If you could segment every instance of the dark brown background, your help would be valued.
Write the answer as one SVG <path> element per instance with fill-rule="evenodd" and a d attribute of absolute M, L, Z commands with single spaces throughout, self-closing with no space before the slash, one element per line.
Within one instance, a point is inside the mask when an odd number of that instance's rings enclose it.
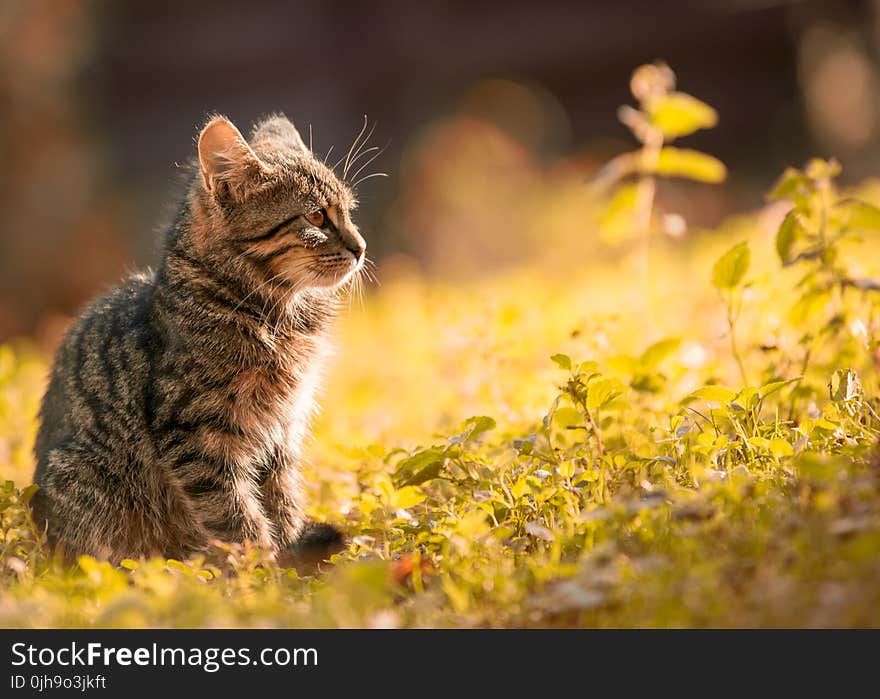
<path fill-rule="evenodd" d="M 364 184 L 361 219 L 376 257 L 403 250 L 417 258 L 429 254 L 395 220 L 401 154 L 425 126 L 456 110 L 468 87 L 485 78 L 503 78 L 526 86 L 542 97 L 556 116 L 555 128 L 520 135 L 545 162 L 579 151 L 599 160 L 632 144 L 615 117 L 616 106 L 629 101 L 628 76 L 636 65 L 661 57 L 676 69 L 681 88 L 716 106 L 722 116 L 719 128 L 695 135 L 687 144 L 717 154 L 731 168 L 731 183 L 712 205 L 685 212 L 699 222 L 714 223 L 727 213 L 760 205 L 762 193 L 786 164 L 799 164 L 811 155 L 837 154 L 850 181 L 874 174 L 877 151 L 877 3 L 866 0 L 654 2 L 598 0 L 575 2 L 511 0 L 507 2 L 306 2 L 214 0 L 91 3 L 56 0 L 6 1 L 0 11 L 0 157 L 0 338 L 23 334 L 49 336 L 77 306 L 128 268 L 155 260 L 158 227 L 180 183 L 178 164 L 193 154 L 193 138 L 207 111 L 222 111 L 243 127 L 270 111 L 283 110 L 307 133 L 311 123 L 316 151 L 347 149 L 366 113 L 377 125 L 373 143 L 390 145 L 374 165 L 391 176 Z M 848 109 L 848 98 L 859 107 L 854 127 L 826 128 L 835 107 Z M 837 94 L 834 80 L 811 80 L 839 57 Z M 487 116 L 504 127 L 504 113 Z M 848 69 L 853 60 L 866 74 Z"/>

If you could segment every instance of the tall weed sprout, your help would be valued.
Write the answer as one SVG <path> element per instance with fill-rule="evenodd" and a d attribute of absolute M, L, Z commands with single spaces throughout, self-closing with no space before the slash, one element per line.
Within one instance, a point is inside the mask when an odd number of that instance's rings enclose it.
<path fill-rule="evenodd" d="M 727 173 L 725 165 L 715 157 L 693 149 L 681 148 L 670 144 L 699 130 L 717 126 L 718 115 L 712 107 L 687 93 L 676 90 L 676 76 L 668 65 L 658 62 L 641 66 L 633 72 L 630 82 L 630 90 L 639 108 L 626 105 L 619 107 L 618 117 L 641 145 L 639 149 L 619 155 L 603 167 L 594 180 L 594 187 L 601 192 L 611 188 L 610 199 L 600 225 L 603 237 L 614 240 L 623 237 L 635 237 L 641 246 L 639 276 L 646 281 L 648 270 L 651 233 L 658 227 L 673 236 L 683 235 L 686 228 L 685 220 L 676 214 L 668 214 L 659 222 L 653 217 L 657 177 L 675 177 L 702 183 L 719 184 L 725 180 Z"/>

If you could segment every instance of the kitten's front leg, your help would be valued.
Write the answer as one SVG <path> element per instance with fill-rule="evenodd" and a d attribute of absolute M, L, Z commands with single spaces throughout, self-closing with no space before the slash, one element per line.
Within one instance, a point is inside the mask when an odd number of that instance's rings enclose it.
<path fill-rule="evenodd" d="M 290 548 L 298 539 L 307 520 L 301 508 L 302 497 L 302 484 L 298 458 L 279 447 L 273 451 L 264 467 L 260 482 L 260 488 L 263 506 L 266 514 L 274 526 L 278 550 L 282 552 Z"/>
<path fill-rule="evenodd" d="M 310 575 L 315 573 L 321 564 L 345 548 L 345 536 L 332 525 L 309 521 L 301 509 L 302 495 L 302 486 L 298 460 L 296 456 L 279 450 L 269 460 L 261 486 L 265 511 L 277 527 L 278 537 L 277 562 L 284 567 L 294 567 L 302 574 Z"/>
<path fill-rule="evenodd" d="M 259 486 L 246 474 L 240 472 L 234 465 L 204 458 L 178 461 L 174 466 L 173 470 L 185 494 L 191 502 L 192 509 L 210 535 L 221 541 L 239 543 L 248 540 L 269 551 L 275 550 L 276 530 L 262 508 Z"/>

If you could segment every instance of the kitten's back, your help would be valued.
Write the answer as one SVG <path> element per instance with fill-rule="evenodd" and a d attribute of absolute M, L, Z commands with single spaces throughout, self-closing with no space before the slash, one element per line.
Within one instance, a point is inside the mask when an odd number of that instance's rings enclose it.
<path fill-rule="evenodd" d="M 154 274 L 138 273 L 89 304 L 65 335 L 58 349 L 47 390 L 41 406 L 41 419 L 35 447 L 38 463 L 36 477 L 40 476 L 46 453 L 53 445 L 75 436 L 76 431 L 87 430 L 98 425 L 103 412 L 114 412 L 132 399 L 132 382 L 137 379 L 138 369 L 146 368 L 142 363 L 146 328 L 146 311 L 154 285 Z M 103 424 L 104 429 L 112 429 L 112 424 Z"/>

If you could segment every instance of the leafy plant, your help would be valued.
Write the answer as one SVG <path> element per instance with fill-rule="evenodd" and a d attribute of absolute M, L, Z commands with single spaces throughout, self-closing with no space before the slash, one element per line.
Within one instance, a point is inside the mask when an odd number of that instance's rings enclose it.
<path fill-rule="evenodd" d="M 99 627 L 180 626 L 326 627 L 667 626 L 880 626 L 880 385 L 880 302 L 872 281 L 880 255 L 876 211 L 880 189 L 869 183 L 848 194 L 837 193 L 835 163 L 815 160 L 803 171 L 787 170 L 771 196 L 790 205 L 774 245 L 761 238 L 767 214 L 743 216 L 673 250 L 658 249 L 658 292 L 668 310 L 674 336 L 651 341 L 628 280 L 600 254 L 568 260 L 530 258 L 527 267 L 450 284 L 408 272 L 391 274 L 341 329 L 339 371 L 333 372 L 305 474 L 313 518 L 339 523 L 349 534 L 349 545 L 320 576 L 303 577 L 250 546 L 224 545 L 185 560 L 124 560 L 119 567 L 84 556 L 72 564 L 53 558 L 28 515 L 34 427 L 49 357 L 24 345 L 0 347 L 0 477 L 8 479 L 0 490 L 0 625 Z M 668 69 L 655 65 L 633 76 L 640 116 L 624 113 L 644 139 L 631 172 L 642 179 L 683 172 L 696 161 L 667 150 L 669 140 L 715 122 L 714 111 L 674 90 Z M 575 229 L 581 209 L 571 204 L 553 211 Z M 718 343 L 718 295 L 726 311 L 727 343 Z"/>
<path fill-rule="evenodd" d="M 598 175 L 596 182 L 604 188 L 610 185 L 615 187 L 603 221 L 604 227 L 624 225 L 645 242 L 650 234 L 656 187 L 656 177 L 677 177 L 700 182 L 717 184 L 725 180 L 727 172 L 723 163 L 715 157 L 699 151 L 668 145 L 677 139 L 690 135 L 698 130 L 712 128 L 717 124 L 718 116 L 713 108 L 689 94 L 675 90 L 676 76 L 665 62 L 642 65 L 633 72 L 629 87 L 640 107 L 621 106 L 617 116 L 642 145 L 638 150 L 619 155 L 607 164 Z M 619 184 L 632 174 L 638 178 L 635 184 Z"/>
<path fill-rule="evenodd" d="M 880 231 L 880 208 L 852 196 L 841 196 L 834 184 L 842 169 L 837 161 L 814 158 L 802 170 L 787 168 L 767 197 L 771 200 L 787 202 L 792 206 L 780 224 L 776 237 L 776 251 L 783 266 L 798 270 L 801 275 L 796 285 L 797 299 L 789 313 L 790 323 L 801 331 L 802 362 L 800 372 L 805 373 L 808 365 L 823 343 L 840 337 L 842 333 L 864 328 L 863 318 L 868 317 L 874 304 L 867 296 L 880 290 L 880 281 L 869 276 L 861 276 L 853 272 L 844 252 L 847 245 L 860 243 L 865 235 L 877 235 Z M 857 295 L 852 303 L 847 303 L 847 295 Z"/>
<path fill-rule="evenodd" d="M 737 364 L 743 384 L 748 384 L 746 372 L 736 339 L 736 322 L 742 309 L 742 298 L 743 280 L 749 268 L 751 255 L 748 243 L 742 242 L 737 244 L 720 257 L 715 263 L 712 270 L 712 284 L 719 292 L 725 305 L 731 349 L 732 354 Z"/>

